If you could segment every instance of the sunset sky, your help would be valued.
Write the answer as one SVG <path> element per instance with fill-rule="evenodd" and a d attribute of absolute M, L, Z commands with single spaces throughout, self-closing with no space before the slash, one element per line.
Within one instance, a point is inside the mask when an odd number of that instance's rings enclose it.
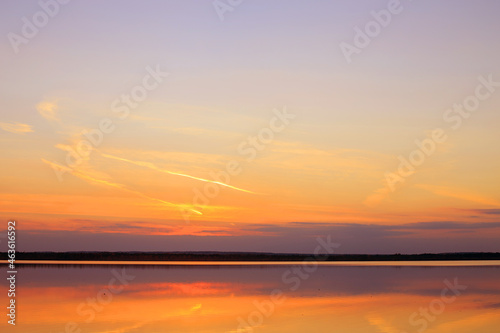
<path fill-rule="evenodd" d="M 210 1 L 71 1 L 65 5 L 51 0 L 46 15 L 38 1 L 0 1 L 0 197 L 0 217 L 6 227 L 8 219 L 17 221 L 19 251 L 95 251 L 238 251 L 313 252 L 317 237 L 328 235 L 340 245 L 339 253 L 396 253 L 472 251 L 500 251 L 500 38 L 500 1 L 401 1 L 396 14 L 389 13 L 388 1 L 287 1 L 247 0 L 222 13 Z M 362 48 L 356 35 L 370 26 L 379 28 Z M 373 11 L 391 14 L 382 27 Z M 346 44 L 358 50 L 346 57 Z"/>

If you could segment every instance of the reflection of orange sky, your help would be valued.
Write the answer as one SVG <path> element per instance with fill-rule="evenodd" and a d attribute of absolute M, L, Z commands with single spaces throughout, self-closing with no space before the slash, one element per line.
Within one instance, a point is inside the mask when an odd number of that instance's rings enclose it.
<path fill-rule="evenodd" d="M 181 283 L 158 283 L 134 284 L 126 287 L 126 292 L 134 297 L 140 297 L 169 296 L 173 297 L 180 296 L 184 297 L 216 295 L 221 296 L 236 292 L 242 292 L 244 289 L 236 284 L 205 282 Z M 23 293 L 30 295 L 30 299 L 36 302 L 43 302 L 43 299 L 49 298 L 63 301 L 72 298 L 84 298 L 89 295 L 91 295 L 93 291 L 101 289 L 106 289 L 108 285 L 100 286 L 79 286 L 78 288 L 68 287 L 48 287 L 44 288 L 36 287 L 28 287 L 24 288 Z M 248 284 L 245 288 L 249 288 Z"/>
<path fill-rule="evenodd" d="M 264 303 L 270 299 L 268 294 L 255 293 L 256 288 L 262 287 L 227 283 L 194 282 L 190 283 L 168 283 L 134 284 L 128 286 L 122 294 L 117 294 L 109 304 L 105 305 L 102 312 L 97 313 L 94 321 L 87 324 L 76 312 L 76 308 L 90 296 L 96 294 L 100 287 L 57 287 L 43 288 L 26 286 L 19 297 L 22 302 L 22 316 L 19 325 L 26 328 L 44 327 L 56 332 L 62 332 L 65 322 L 74 321 L 92 332 L 127 332 L 128 328 L 136 327 L 141 332 L 164 332 L 167 327 L 169 332 L 237 332 L 238 317 L 245 318 L 256 309 L 254 302 Z M 320 332 L 331 332 L 333 327 L 340 332 L 385 332 L 389 333 L 416 332 L 416 328 L 408 324 L 408 317 L 421 307 L 426 307 L 437 297 L 390 293 L 362 295 L 301 295 L 299 289 L 298 294 L 288 292 L 282 304 L 276 305 L 274 313 L 257 329 L 262 332 L 304 332 L 313 327 Z M 494 332 L 499 325 L 500 309 L 485 309 L 482 304 L 498 303 L 498 295 L 481 295 L 465 293 L 449 304 L 435 322 L 429 324 L 428 333 L 467 333 L 471 332 L 486 333 Z"/>

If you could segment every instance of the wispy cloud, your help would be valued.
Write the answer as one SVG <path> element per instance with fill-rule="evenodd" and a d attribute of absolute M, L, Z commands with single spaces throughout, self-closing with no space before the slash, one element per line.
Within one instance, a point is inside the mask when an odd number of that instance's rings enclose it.
<path fill-rule="evenodd" d="M 210 180 L 189 175 L 181 173 L 171 171 L 159 168 L 154 164 L 149 162 L 139 161 L 135 161 L 115 156 L 101 153 L 103 154 L 100 154 L 104 157 L 117 160 L 122 161 L 136 165 L 146 167 L 150 169 L 169 174 L 188 178 L 204 182 L 212 183 L 216 184 L 236 190 L 249 193 L 256 194 L 255 192 L 236 187 L 222 182 Z"/>
<path fill-rule="evenodd" d="M 165 206 L 178 208 L 179 209 L 186 209 L 195 213 L 201 215 L 202 213 L 194 209 L 182 204 L 178 204 L 166 201 L 153 197 L 147 195 L 141 192 L 129 189 L 124 186 L 124 185 L 112 182 L 106 180 L 98 179 L 82 172 L 61 165 L 42 159 L 43 162 L 51 166 L 52 168 L 70 173 L 77 177 L 90 183 L 112 187 L 117 188 L 144 198 L 161 204 Z"/>
<path fill-rule="evenodd" d="M 100 332 L 103 333 L 125 333 L 132 332 L 146 325 L 147 322 L 143 322 L 141 323 L 133 324 L 133 325 L 111 330 L 110 331 Z"/>
<path fill-rule="evenodd" d="M 41 116 L 48 120 L 57 121 L 59 120 L 57 116 L 57 111 L 58 107 L 56 103 L 47 101 L 43 101 L 39 103 L 38 103 L 36 107 L 37 110 Z"/>
<path fill-rule="evenodd" d="M 368 196 L 363 202 L 365 205 L 372 208 L 378 205 L 387 198 L 388 198 L 390 193 L 390 189 L 387 187 L 381 187 Z"/>
<path fill-rule="evenodd" d="M 193 127 L 172 127 L 156 126 L 151 127 L 154 128 L 161 128 L 169 130 L 177 133 L 201 137 L 210 137 L 211 139 L 216 138 L 221 138 L 225 139 L 232 138 L 232 139 L 236 138 L 240 135 L 235 132 L 224 131 L 220 130 L 216 130 L 207 128 Z"/>
<path fill-rule="evenodd" d="M 293 170 L 297 172 L 326 177 L 333 177 L 337 180 L 347 179 L 353 177 L 360 178 L 370 178 L 382 172 L 382 167 L 385 161 L 389 159 L 389 155 L 367 150 L 338 148 L 328 149 L 321 149 L 313 145 L 296 142 L 291 142 L 274 140 L 272 146 L 269 147 L 269 154 L 262 156 L 259 160 L 268 167 L 282 169 Z"/>
<path fill-rule="evenodd" d="M 500 209 L 472 209 L 468 211 L 472 211 L 476 213 L 490 215 L 500 215 Z"/>
<path fill-rule="evenodd" d="M 15 123 L 8 123 L 0 122 L 0 128 L 1 128 L 6 131 L 13 133 L 24 134 L 29 132 L 33 132 L 32 126 L 28 125 L 29 124 Z"/>
<path fill-rule="evenodd" d="M 422 189 L 423 189 L 440 196 L 449 197 L 472 202 L 492 206 L 500 206 L 500 202 L 498 200 L 475 193 L 461 189 L 453 188 L 444 186 L 440 186 L 425 184 L 417 184 L 416 187 Z"/>
<path fill-rule="evenodd" d="M 371 315 L 367 317 L 368 322 L 373 326 L 377 328 L 379 332 L 388 333 L 399 333 L 402 331 L 395 327 L 388 321 L 381 317 L 373 315 Z"/>

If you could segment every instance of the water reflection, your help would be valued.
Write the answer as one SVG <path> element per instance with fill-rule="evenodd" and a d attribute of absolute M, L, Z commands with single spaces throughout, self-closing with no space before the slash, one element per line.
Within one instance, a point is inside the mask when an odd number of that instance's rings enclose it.
<path fill-rule="evenodd" d="M 25 266 L 19 269 L 17 286 L 18 320 L 15 328 L 9 327 L 4 320 L 0 325 L 1 331 L 34 332 L 88 332 L 111 333 L 142 332 L 239 332 L 277 332 L 362 332 L 411 333 L 424 329 L 428 332 L 495 332 L 500 324 L 500 267 L 418 267 L 242 266 L 48 266 Z"/>

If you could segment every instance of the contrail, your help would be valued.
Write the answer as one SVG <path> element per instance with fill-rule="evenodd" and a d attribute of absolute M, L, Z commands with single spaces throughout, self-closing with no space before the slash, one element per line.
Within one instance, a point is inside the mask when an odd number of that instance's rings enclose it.
<path fill-rule="evenodd" d="M 151 197 L 140 192 L 126 188 L 124 185 L 117 183 L 111 182 L 104 180 L 95 178 L 81 172 L 60 165 L 46 160 L 42 158 L 43 162 L 53 167 L 54 168 L 58 168 L 66 171 L 81 179 L 85 180 L 89 182 L 116 188 L 120 189 L 127 192 L 132 193 L 136 195 L 153 201 L 159 202 L 167 206 L 179 208 L 180 207 L 185 208 L 197 214 L 202 215 L 201 212 L 192 208 L 186 207 L 186 205 L 177 204 L 165 201 L 157 198 Z"/>
<path fill-rule="evenodd" d="M 189 178 L 197 180 L 216 184 L 247 193 L 258 194 L 258 193 L 240 188 L 224 183 L 217 181 L 205 179 L 185 174 L 169 171 L 158 167 L 152 163 L 148 162 L 138 161 L 134 161 L 119 157 L 101 153 L 102 156 L 108 158 L 118 160 L 145 167 L 161 172 L 170 174 Z"/>

